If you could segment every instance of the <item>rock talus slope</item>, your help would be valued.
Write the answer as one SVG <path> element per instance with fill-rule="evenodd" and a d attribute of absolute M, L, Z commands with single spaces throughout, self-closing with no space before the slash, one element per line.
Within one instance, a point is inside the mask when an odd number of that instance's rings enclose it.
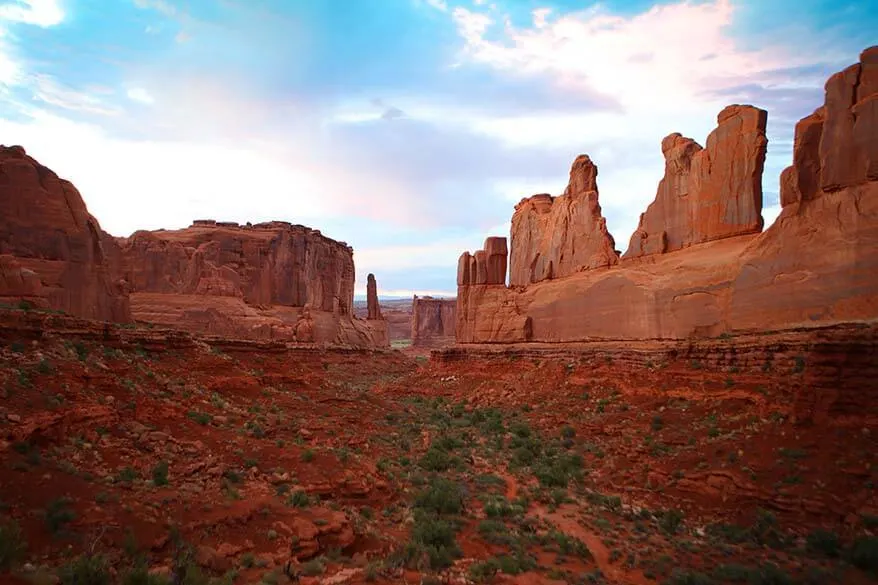
<path fill-rule="evenodd" d="M 25 300 L 37 307 L 63 311 L 84 318 L 123 322 L 131 321 L 127 290 L 119 275 L 112 272 L 109 257 L 114 253 L 115 241 L 102 231 L 96 219 L 90 215 L 81 196 L 75 187 L 32 158 L 20 146 L 0 147 L 0 301 L 18 303 Z"/>
<path fill-rule="evenodd" d="M 878 46 L 863 51 L 859 63 L 828 79 L 824 106 L 797 124 L 793 165 L 781 175 L 782 212 L 771 227 L 761 234 L 761 176 L 765 150 L 765 112 L 748 106 L 730 106 L 723 111 L 705 149 L 674 133 L 663 141 L 667 172 L 622 261 L 605 269 L 592 269 L 522 287 L 508 288 L 501 282 L 480 278 L 479 255 L 463 254 L 458 271 L 457 342 L 466 343 L 565 342 L 601 339 L 676 339 L 805 327 L 874 319 L 878 316 Z"/>

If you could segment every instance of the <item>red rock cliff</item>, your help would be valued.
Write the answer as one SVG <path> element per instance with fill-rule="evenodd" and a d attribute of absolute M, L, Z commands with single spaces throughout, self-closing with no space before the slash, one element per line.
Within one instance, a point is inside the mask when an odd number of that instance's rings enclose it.
<path fill-rule="evenodd" d="M 878 46 L 864 50 L 859 63 L 828 79 L 824 106 L 797 124 L 793 166 L 783 172 L 781 183 L 783 210 L 771 228 L 758 234 L 761 197 L 759 188 L 764 152 L 765 113 L 752 107 L 734 106 L 720 114 L 720 125 L 703 149 L 676 134 L 663 143 L 668 163 L 656 200 L 643 217 L 625 259 L 606 270 L 588 270 L 516 290 L 467 276 L 471 262 L 463 257 L 458 271 L 457 342 L 464 343 L 567 342 L 603 339 L 682 339 L 736 333 L 775 331 L 878 320 Z M 648 263 L 630 258 L 655 253 Z M 476 276 L 480 273 L 478 258 L 474 258 Z"/>
<path fill-rule="evenodd" d="M 761 181 L 767 146 L 766 130 L 767 112 L 750 106 L 733 105 L 726 108 L 717 116 L 718 127 L 709 135 L 704 149 L 693 140 L 674 132 L 661 142 L 665 161 L 665 174 L 659 185 L 655 200 L 641 216 L 638 228 L 632 236 L 625 258 L 675 251 L 696 244 L 743 234 L 758 233 L 762 228 L 762 190 Z"/>
<path fill-rule="evenodd" d="M 137 232 L 127 239 L 121 239 L 121 264 L 130 284 L 133 315 L 139 320 L 175 325 L 197 332 L 248 337 L 286 339 L 307 342 L 340 343 L 363 346 L 384 346 L 388 344 L 386 325 L 378 315 L 368 322 L 353 318 L 354 266 L 352 248 L 322 235 L 319 231 L 281 221 L 242 225 L 211 220 L 197 220 L 187 229 L 169 231 Z"/>
<path fill-rule="evenodd" d="M 415 295 L 412 302 L 411 333 L 412 345 L 420 347 L 427 346 L 432 347 L 447 345 L 454 342 L 455 328 L 455 319 L 456 299 L 437 299 L 429 296 L 421 297 Z"/>
<path fill-rule="evenodd" d="M 28 156 L 23 148 L 0 146 L 0 301 L 16 303 L 25 300 L 39 307 L 61 310 L 76 316 L 107 321 L 127 322 L 131 320 L 127 292 L 119 274 L 112 271 L 107 255 L 116 253 L 113 240 L 102 231 L 96 219 L 90 215 L 81 196 L 74 186 Z"/>
<path fill-rule="evenodd" d="M 559 278 L 584 270 L 615 265 L 618 261 L 614 240 L 607 230 L 598 200 L 597 168 L 587 155 L 579 155 L 572 165 L 569 182 L 564 194 L 558 197 L 542 194 L 523 199 L 517 204 L 512 218 L 511 239 L 510 285 L 522 286 L 554 278 Z"/>

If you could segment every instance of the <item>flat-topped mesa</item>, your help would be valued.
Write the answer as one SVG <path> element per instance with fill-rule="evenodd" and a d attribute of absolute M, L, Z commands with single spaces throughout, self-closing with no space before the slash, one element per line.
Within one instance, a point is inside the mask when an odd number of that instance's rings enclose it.
<path fill-rule="evenodd" d="M 369 273 L 367 277 L 367 319 L 372 320 L 382 319 L 377 292 L 377 283 L 374 274 Z"/>
<path fill-rule="evenodd" d="M 596 180 L 598 169 L 587 155 L 579 155 L 571 167 L 569 182 L 563 195 L 556 197 L 546 194 L 539 194 L 522 200 L 516 205 L 511 227 L 510 282 L 511 286 L 524 286 L 545 280 L 564 277 L 580 271 L 611 266 L 619 263 L 614 240 L 606 228 L 606 220 L 602 216 Z"/>
<path fill-rule="evenodd" d="M 233 222 L 202 221 L 183 230 L 138 231 L 122 242 L 122 263 L 132 293 L 205 294 L 219 296 L 237 296 L 254 305 L 279 305 L 300 307 L 310 304 L 313 309 L 345 315 L 350 313 L 353 302 L 354 267 L 351 249 L 346 244 L 332 240 L 313 230 L 283 222 L 269 222 L 248 228 Z"/>
<path fill-rule="evenodd" d="M 830 77 L 825 86 L 825 104 L 795 126 L 793 164 L 781 173 L 781 203 L 783 207 L 816 199 L 826 192 L 832 192 L 878 180 L 878 106 L 878 45 L 862 51 L 859 62 Z"/>
<path fill-rule="evenodd" d="M 766 128 L 767 112 L 751 106 L 731 105 L 722 110 L 717 117 L 718 126 L 708 136 L 706 149 L 677 133 L 671 134 L 662 141 L 662 151 L 665 158 L 665 173 L 658 187 L 656 198 L 642 215 L 624 257 L 631 258 L 675 251 L 697 244 L 745 234 L 759 233 L 762 229 L 762 176 L 767 146 Z"/>
<path fill-rule="evenodd" d="M 458 286 L 483 285 L 506 285 L 507 259 L 508 253 L 506 237 L 488 237 L 485 241 L 483 248 L 472 254 L 468 251 L 463 253 L 459 259 L 457 280 Z"/>
<path fill-rule="evenodd" d="M 17 304 L 25 301 L 37 307 L 63 311 L 79 317 L 109 321 L 131 322 L 128 294 L 120 274 L 114 272 L 109 258 L 117 253 L 115 241 L 101 229 L 96 219 L 90 215 L 80 194 L 74 186 L 29 156 L 21 146 L 0 146 L 0 302 Z"/>

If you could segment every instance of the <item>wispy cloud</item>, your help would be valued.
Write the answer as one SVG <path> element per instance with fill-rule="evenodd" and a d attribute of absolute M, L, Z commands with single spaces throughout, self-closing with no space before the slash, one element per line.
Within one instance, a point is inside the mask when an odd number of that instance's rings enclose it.
<path fill-rule="evenodd" d="M 0 19 L 8 21 L 46 27 L 57 25 L 63 21 L 65 14 L 58 0 L 13 0 L 0 6 Z"/>

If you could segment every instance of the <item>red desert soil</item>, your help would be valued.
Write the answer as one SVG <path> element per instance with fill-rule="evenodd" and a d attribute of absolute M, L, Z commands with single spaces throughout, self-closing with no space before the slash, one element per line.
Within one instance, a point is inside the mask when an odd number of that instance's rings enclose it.
<path fill-rule="evenodd" d="M 0 560 L 9 571 L 2 583 L 78 583 L 66 569 L 85 571 L 83 559 L 105 564 L 118 583 L 288 583 L 292 575 L 302 583 L 424 582 L 597 583 L 874 583 L 876 562 L 878 424 L 870 416 L 795 420 L 793 395 L 807 378 L 809 366 L 736 372 L 682 359 L 642 365 L 619 360 L 521 352 L 457 356 L 439 351 L 429 362 L 394 351 L 320 349 L 277 343 L 200 338 L 167 330 L 110 326 L 37 311 L 0 309 Z"/>

